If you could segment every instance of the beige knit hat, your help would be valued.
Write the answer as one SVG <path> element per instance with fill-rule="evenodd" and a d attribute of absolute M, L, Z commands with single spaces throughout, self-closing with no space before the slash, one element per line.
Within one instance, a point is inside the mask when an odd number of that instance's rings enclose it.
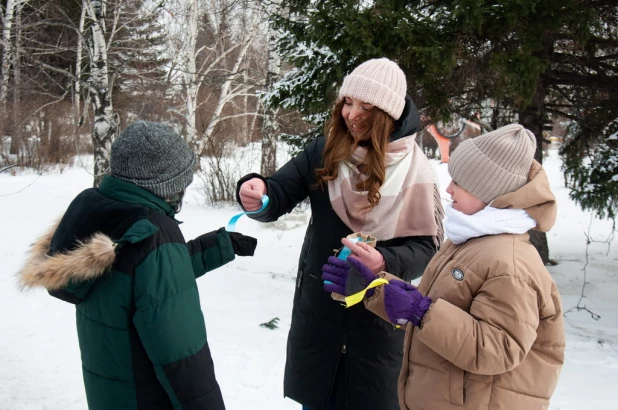
<path fill-rule="evenodd" d="M 455 183 L 484 202 L 489 203 L 500 196 L 517 190 L 526 184 L 528 175 L 534 156 L 536 148 L 536 139 L 533 133 L 518 124 L 511 124 L 475 138 L 465 140 L 455 150 L 450 157 L 448 165 L 448 171 Z"/>
<path fill-rule="evenodd" d="M 404 109 L 407 86 L 405 75 L 396 63 L 386 58 L 379 58 L 366 61 L 353 70 L 349 75 L 345 77 L 339 93 L 339 98 L 348 97 L 354 98 L 373 105 L 383 110 L 396 120 L 399 119 Z"/>

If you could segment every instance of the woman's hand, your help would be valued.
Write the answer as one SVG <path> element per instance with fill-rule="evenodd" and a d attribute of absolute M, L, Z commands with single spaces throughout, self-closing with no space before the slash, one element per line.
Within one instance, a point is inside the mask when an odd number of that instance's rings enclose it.
<path fill-rule="evenodd" d="M 239 194 L 240 200 L 244 209 L 249 212 L 258 211 L 262 206 L 262 198 L 267 192 L 267 188 L 265 182 L 259 178 L 252 178 L 242 184 L 239 190 Z"/>
<path fill-rule="evenodd" d="M 343 237 L 341 242 L 351 250 L 352 256 L 364 264 L 369 270 L 375 274 L 385 270 L 385 263 L 383 255 L 378 251 L 376 249 L 365 243 L 360 241 L 356 242 Z"/>

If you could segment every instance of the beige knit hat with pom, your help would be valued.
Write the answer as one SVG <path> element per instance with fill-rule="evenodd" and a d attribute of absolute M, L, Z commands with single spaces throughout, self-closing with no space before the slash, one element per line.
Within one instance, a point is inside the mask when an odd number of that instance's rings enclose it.
<path fill-rule="evenodd" d="M 500 196 L 517 190 L 526 184 L 529 172 L 534 156 L 536 148 L 536 139 L 533 133 L 518 124 L 511 124 L 475 138 L 465 140 L 455 150 L 450 157 L 448 165 L 448 171 L 455 183 L 485 203 L 489 203 Z"/>
<path fill-rule="evenodd" d="M 396 120 L 400 118 L 405 105 L 405 99 L 407 88 L 405 75 L 396 63 L 386 58 L 379 58 L 366 61 L 353 70 L 349 75 L 345 77 L 339 93 L 339 98 L 348 97 L 354 98 L 373 105 L 383 110 Z"/>

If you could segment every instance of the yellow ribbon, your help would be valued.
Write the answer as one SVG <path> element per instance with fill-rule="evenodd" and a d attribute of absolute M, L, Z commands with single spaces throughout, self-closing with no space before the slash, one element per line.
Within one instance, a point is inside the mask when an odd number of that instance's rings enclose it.
<path fill-rule="evenodd" d="M 379 287 L 377 286 L 390 283 L 385 279 L 379 278 L 372 281 L 366 288 L 359 292 L 355 294 L 345 297 L 345 302 L 346 302 L 345 306 L 348 308 L 360 302 L 364 299 L 366 293 L 369 289 Z"/>

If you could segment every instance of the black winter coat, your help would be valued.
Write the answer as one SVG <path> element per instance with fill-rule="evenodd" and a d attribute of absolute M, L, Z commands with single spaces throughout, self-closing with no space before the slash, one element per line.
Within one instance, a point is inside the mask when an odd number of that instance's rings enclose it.
<path fill-rule="evenodd" d="M 276 221 L 282 214 L 291 212 L 295 206 L 309 196 L 311 204 L 312 215 L 305 237 L 300 257 L 293 306 L 291 327 L 288 338 L 284 385 L 284 395 L 314 410 L 325 410 L 332 392 L 337 396 L 337 410 L 398 410 L 397 383 L 402 362 L 404 332 L 395 328 L 369 311 L 361 303 L 346 310 L 323 289 L 321 274 L 322 266 L 335 249 L 341 248 L 341 238 L 353 233 L 340 219 L 332 208 L 327 189 L 315 188 L 315 169 L 322 166 L 322 153 L 326 140 L 322 137 L 314 140 L 297 156 L 267 179 L 255 174 L 246 175 L 238 183 L 237 192 L 242 183 L 254 177 L 263 178 L 267 184 L 270 203 L 265 210 L 249 217 L 262 222 Z M 384 256 L 387 271 L 408 281 L 420 276 L 436 250 L 432 238 L 427 236 L 397 238 L 377 242 L 377 248 Z M 402 120 L 397 122 L 391 141 L 415 133 L 419 128 L 418 113 L 411 100 L 407 98 Z"/>

